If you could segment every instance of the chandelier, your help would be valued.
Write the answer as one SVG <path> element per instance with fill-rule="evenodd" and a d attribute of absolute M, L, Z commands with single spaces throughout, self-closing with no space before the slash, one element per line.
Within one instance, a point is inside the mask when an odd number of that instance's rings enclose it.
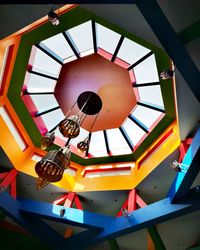
<path fill-rule="evenodd" d="M 44 136 L 41 141 L 41 149 L 45 150 L 52 146 L 54 142 L 55 138 L 55 131 L 58 127 L 61 134 L 68 139 L 64 147 L 57 150 L 50 150 L 35 166 L 35 170 L 38 176 L 36 179 L 36 184 L 37 190 L 53 182 L 57 182 L 61 180 L 65 169 L 69 168 L 70 164 L 70 158 L 71 154 L 70 147 L 70 141 L 78 136 L 80 132 L 80 127 L 87 116 L 88 115 L 95 115 L 94 120 L 89 130 L 87 137 L 82 139 L 77 145 L 78 150 L 84 152 L 88 150 L 90 141 L 89 139 L 89 135 L 97 119 L 99 113 L 102 107 L 102 102 L 100 97 L 95 93 L 90 91 L 86 91 L 79 95 L 76 101 L 67 113 L 64 119 L 58 123 L 55 127 L 48 131 Z M 74 115 L 70 115 L 76 104 L 79 109 L 78 113 Z"/>

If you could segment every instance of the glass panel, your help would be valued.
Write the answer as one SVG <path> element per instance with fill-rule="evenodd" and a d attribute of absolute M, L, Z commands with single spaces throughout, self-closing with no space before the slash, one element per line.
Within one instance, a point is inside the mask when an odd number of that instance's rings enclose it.
<path fill-rule="evenodd" d="M 116 129 L 112 129 L 106 130 L 107 134 L 108 141 L 110 152 L 111 150 L 112 155 L 116 155 L 127 154 L 132 153 L 132 152 L 123 136 L 118 128 L 114 128 Z"/>
<path fill-rule="evenodd" d="M 133 112 L 132 113 L 136 118 L 137 119 L 140 121 L 149 129 L 153 124 L 163 113 L 160 112 L 155 110 L 151 109 L 138 105 L 137 106 Z"/>
<path fill-rule="evenodd" d="M 105 176 L 114 176 L 129 175 L 131 174 L 131 170 L 122 170 L 114 169 L 111 171 L 102 171 L 102 170 L 98 172 L 98 171 L 93 172 L 89 172 L 85 174 L 85 177 L 88 178 L 93 178 Z"/>
<path fill-rule="evenodd" d="M 1 91 L 2 83 L 3 78 L 6 65 L 8 54 L 9 52 L 9 48 L 11 47 L 7 47 L 3 56 L 3 58 L 0 71 L 0 89 Z"/>
<path fill-rule="evenodd" d="M 40 156 L 36 154 L 34 154 L 31 158 L 31 160 L 38 162 L 42 159 L 42 156 Z"/>
<path fill-rule="evenodd" d="M 92 26 L 91 21 L 89 21 L 72 28 L 65 32 L 69 37 L 75 48 L 80 55 L 81 57 L 94 53 L 93 41 L 92 30 Z"/>
<path fill-rule="evenodd" d="M 116 48 L 118 43 L 121 36 L 121 35 L 101 25 L 96 23 L 96 31 L 97 47 L 101 48 L 106 51 L 112 54 L 113 54 Z"/>
<path fill-rule="evenodd" d="M 32 65 L 32 70 L 38 72 L 51 76 L 56 77 L 56 78 L 59 76 L 60 72 L 62 66 L 57 62 L 49 56 L 39 49 L 34 46 L 33 47 L 31 53 L 31 58 L 30 56 L 29 64 Z"/>
<path fill-rule="evenodd" d="M 60 110 L 62 109 L 58 109 L 58 110 L 53 111 L 49 113 L 45 114 L 41 116 L 40 116 L 43 120 L 48 130 L 52 129 L 54 127 L 62 120 L 63 120 L 65 116 L 64 115 L 62 111 Z"/>
<path fill-rule="evenodd" d="M 163 103 L 161 90 L 159 85 L 154 85 L 156 86 L 152 86 L 142 87 L 138 88 L 138 91 L 141 102 L 142 101 L 150 103 L 155 104 L 160 107 L 163 108 L 164 108 L 164 104 Z"/>
<path fill-rule="evenodd" d="M 58 104 L 57 100 L 56 100 L 54 95 L 30 95 L 30 96 L 33 101 L 35 105 L 37 110 L 40 112 L 42 112 L 58 106 Z"/>
<path fill-rule="evenodd" d="M 64 60 L 68 59 L 75 60 L 76 58 L 76 57 L 73 52 L 71 48 L 64 37 L 63 34 L 60 33 L 41 42 L 40 45 L 51 53 L 53 53 L 60 61 L 64 62 Z"/>
<path fill-rule="evenodd" d="M 131 65 L 136 62 L 148 53 L 150 52 L 150 50 L 138 44 L 127 38 L 125 38 L 123 42 L 117 55 L 117 57 L 128 63 L 130 65 Z"/>
<path fill-rule="evenodd" d="M 155 57 L 156 56 L 152 55 L 145 60 L 139 64 L 135 67 L 134 66 L 134 71 L 137 85 L 138 84 L 142 83 L 159 82 L 159 78 L 156 63 Z"/>
<path fill-rule="evenodd" d="M 107 152 L 105 142 L 103 131 L 96 131 L 98 132 L 93 132 L 91 136 L 89 151 L 89 153 L 97 157 L 103 156 L 107 156 L 108 155 Z"/>
<path fill-rule="evenodd" d="M 123 124 L 122 126 L 126 132 L 130 139 L 133 145 L 136 146 L 138 143 L 146 133 L 132 121 L 128 118 L 127 118 Z"/>
<path fill-rule="evenodd" d="M 27 91 L 31 93 L 33 93 L 40 92 L 38 93 L 45 92 L 54 92 L 55 87 L 56 85 L 56 81 L 48 78 L 43 77 L 33 74 L 27 72 L 26 75 L 25 80 L 25 84 L 27 87 Z"/>
<path fill-rule="evenodd" d="M 24 151 L 26 148 L 26 144 L 21 136 L 18 131 L 8 114 L 4 107 L 0 107 L 0 114 L 5 122 L 14 138 L 22 151 Z"/>

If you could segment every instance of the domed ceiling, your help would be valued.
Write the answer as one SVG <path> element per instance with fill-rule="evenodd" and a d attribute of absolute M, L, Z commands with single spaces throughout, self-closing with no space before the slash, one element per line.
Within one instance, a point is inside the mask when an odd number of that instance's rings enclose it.
<path fill-rule="evenodd" d="M 10 70 L 10 77 L 2 88 L 6 103 L 0 112 L 10 129 L 16 128 L 15 139 L 19 142 L 16 146 L 11 136 L 9 141 L 13 143 L 14 151 L 10 152 L 7 140 L 3 148 L 12 160 L 15 167 L 33 176 L 37 176 L 34 170 L 35 162 L 41 159 L 46 152 L 40 149 L 42 137 L 68 115 L 78 114 L 77 98 L 84 92 L 90 91 L 95 93 L 102 99 L 102 108 L 98 116 L 88 115 L 82 123 L 79 136 L 70 141 L 71 159 L 71 167 L 65 173 L 63 179 L 59 185 L 70 190 L 80 191 L 124 189 L 132 188 L 148 175 L 164 157 L 161 152 L 151 167 L 137 174 L 141 166 L 136 162 L 148 152 L 158 147 L 170 135 L 174 132 L 168 149 L 164 148 L 163 153 L 167 154 L 177 147 L 178 140 L 177 131 L 172 129 L 176 121 L 174 90 L 174 82 L 170 80 L 161 80 L 159 76 L 164 69 L 173 67 L 171 61 L 163 50 L 110 23 L 78 6 L 76 6 L 60 15 L 60 24 L 55 27 L 50 22 L 46 21 L 33 29 L 29 29 L 19 37 L 14 46 L 8 47 L 7 59 Z M 98 181 L 86 178 L 93 170 L 92 177 L 103 169 L 110 175 L 118 173 L 118 177 L 109 182 L 102 177 Z M 63 137 L 57 127 L 55 131 L 56 137 L 55 144 L 49 149 L 57 149 L 65 145 L 68 138 Z M 77 143 L 89 135 L 90 140 L 89 149 L 84 153 L 80 153 L 77 149 Z M 124 175 L 122 180 L 120 175 Z M 137 164 L 138 168 L 133 167 Z M 116 180 L 120 179 L 120 183 Z"/>
<path fill-rule="evenodd" d="M 82 92 L 93 91 L 101 97 L 103 106 L 91 132 L 90 127 L 96 117 L 91 115 L 87 116 L 81 127 L 80 135 L 71 141 L 71 149 L 74 154 L 74 160 L 82 158 L 81 162 L 95 160 L 95 162 L 101 161 L 103 157 L 109 157 L 111 161 L 117 161 L 119 155 L 122 160 L 136 159 L 158 136 L 173 120 L 175 116 L 174 103 L 167 98 L 173 97 L 172 83 L 168 81 L 162 82 L 159 77 L 159 72 L 170 66 L 170 60 L 164 52 L 154 46 L 115 26 L 79 8 L 61 17 L 61 26 L 54 28 L 47 24 L 25 35 L 21 41 L 18 56 L 26 55 L 20 66 L 20 74 L 14 71 L 12 79 L 21 77 L 19 86 L 21 94 L 20 106 L 25 110 L 24 103 L 30 115 L 22 115 L 18 112 L 35 144 L 39 146 L 41 136 L 38 136 L 38 129 L 42 136 L 59 123 L 65 116 Z M 90 139 L 90 146 L 87 154 L 78 152 L 76 148 L 77 143 L 89 135 Z M 57 127 L 55 144 L 62 147 L 67 139 L 62 136 Z M 81 18 L 76 18 L 76 23 L 67 22 L 69 14 L 81 16 Z M 11 83 L 9 93 L 12 102 L 14 98 L 13 93 L 16 89 L 16 80 L 15 85 Z M 76 114 L 79 110 L 76 105 L 70 114 Z M 37 126 L 37 130 L 33 124 L 33 121 Z M 34 130 L 29 129 L 34 126 Z"/>

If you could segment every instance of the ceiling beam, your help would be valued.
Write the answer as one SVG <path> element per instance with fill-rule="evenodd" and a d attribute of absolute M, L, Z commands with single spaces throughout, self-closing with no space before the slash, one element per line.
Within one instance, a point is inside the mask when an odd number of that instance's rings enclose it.
<path fill-rule="evenodd" d="M 193 92 L 199 102 L 200 102 L 200 84 L 199 86 L 200 73 L 197 67 L 191 58 L 183 44 L 174 30 L 170 24 L 168 20 L 162 11 L 156 0 L 136 0 L 136 4 L 139 9 L 149 25 L 168 54 L 183 77 L 186 82 Z"/>
<path fill-rule="evenodd" d="M 187 194 L 193 182 L 198 174 L 200 170 L 200 127 L 193 139 L 191 144 L 182 162 L 183 166 L 187 166 L 187 171 L 185 172 L 178 172 L 174 181 L 168 193 L 168 195 L 170 198 L 172 202 L 177 202 L 175 201 L 179 200 Z"/>
<path fill-rule="evenodd" d="M 155 249 L 158 250 L 166 250 L 166 248 L 157 229 L 156 226 L 151 226 L 153 227 L 150 227 L 147 229 L 150 236 L 155 246 Z"/>
<path fill-rule="evenodd" d="M 51 248 L 57 249 L 61 249 L 61 246 L 64 242 L 64 238 L 60 235 L 52 228 L 44 222 L 42 221 L 37 217 L 31 215 L 29 216 L 23 216 L 20 212 L 20 206 L 21 206 L 20 202 L 11 197 L 7 192 L 2 192 L 4 193 L 0 193 L 0 208 L 5 214 L 16 222 L 29 232 L 39 239 L 43 242 L 44 242 Z"/>
<path fill-rule="evenodd" d="M 35 215 L 35 216 L 45 218 L 50 220 L 64 223 L 72 225 L 90 229 L 101 229 L 111 222 L 113 218 L 110 216 L 101 215 L 99 214 L 72 208 L 65 208 L 65 212 L 64 216 L 60 216 L 60 210 L 64 208 L 63 206 L 55 205 L 48 203 L 33 201 L 31 200 L 21 199 L 19 200 L 21 205 L 20 209 L 23 213 Z"/>
<path fill-rule="evenodd" d="M 129 213 L 129 217 L 127 219 L 122 216 L 117 218 L 113 220 L 110 224 L 106 225 L 104 230 L 98 234 L 98 236 L 91 240 L 91 244 L 96 244 L 103 241 L 121 236 L 130 233 L 146 228 L 148 228 L 152 226 L 177 217 L 186 214 L 196 211 L 200 209 L 200 193 L 195 193 L 193 189 L 191 192 L 191 199 L 189 195 L 189 197 L 182 200 L 180 204 L 171 204 L 170 198 L 166 198 L 164 199 L 149 205 L 143 208 L 136 210 L 131 213 Z"/>

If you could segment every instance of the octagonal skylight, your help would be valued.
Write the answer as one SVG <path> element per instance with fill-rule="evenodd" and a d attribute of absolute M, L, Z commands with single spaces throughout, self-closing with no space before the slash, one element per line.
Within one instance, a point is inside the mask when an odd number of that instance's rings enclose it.
<path fill-rule="evenodd" d="M 89 132 L 82 127 L 79 136 L 71 141 L 72 151 L 77 154 L 76 145 L 79 141 L 89 134 L 90 140 L 90 146 L 88 152 L 80 157 L 100 157 L 104 156 L 130 154 L 138 147 L 164 116 L 165 112 L 155 55 L 150 49 L 143 46 L 100 24 L 90 20 L 47 39 L 32 47 L 23 88 L 23 99 L 42 135 L 43 134 L 54 127 L 64 118 L 64 114 L 57 101 L 54 95 L 55 88 L 59 78 L 63 65 L 68 64 L 83 57 L 87 57 L 93 54 L 97 54 L 126 70 L 130 77 L 130 89 L 135 97 L 136 101 L 129 114 L 123 121 L 119 127 L 117 127 Z M 67 139 L 62 136 L 57 129 L 56 132 L 56 144 L 63 146 Z M 77 86 L 74 85 L 74 91 L 78 93 Z M 98 85 L 95 90 L 99 92 Z M 112 83 L 114 89 L 116 83 Z M 90 91 L 90 89 L 85 89 L 85 91 Z"/>

